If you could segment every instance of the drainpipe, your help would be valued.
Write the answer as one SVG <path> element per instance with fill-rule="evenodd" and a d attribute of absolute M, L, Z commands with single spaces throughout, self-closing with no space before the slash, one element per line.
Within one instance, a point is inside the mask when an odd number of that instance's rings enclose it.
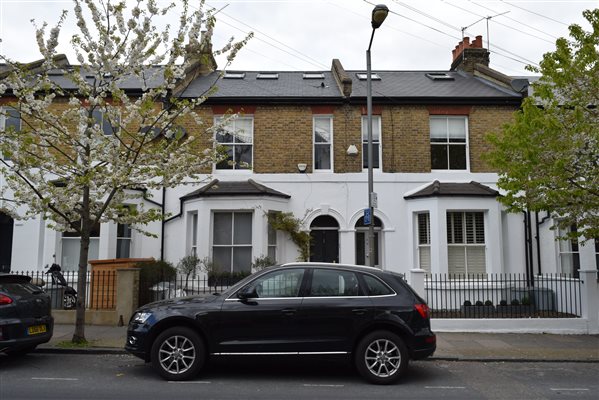
<path fill-rule="evenodd" d="M 548 211 L 546 214 L 539 222 L 539 213 L 537 212 L 535 213 L 536 223 L 536 240 L 537 246 L 538 268 L 538 274 L 540 275 L 542 272 L 541 256 L 540 235 L 539 233 L 540 227 L 544 222 L 550 218 L 550 214 Z"/>
<path fill-rule="evenodd" d="M 160 257 L 160 261 L 164 261 L 164 255 L 165 233 L 165 215 L 166 193 L 166 187 L 162 186 L 162 195 L 161 216 L 161 242 Z"/>

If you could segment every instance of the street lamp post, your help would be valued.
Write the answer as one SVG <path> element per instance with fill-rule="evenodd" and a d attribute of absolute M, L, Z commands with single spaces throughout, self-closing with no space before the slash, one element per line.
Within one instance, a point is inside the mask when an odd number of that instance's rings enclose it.
<path fill-rule="evenodd" d="M 368 141 L 367 150 L 368 172 L 368 203 L 370 218 L 368 229 L 368 243 L 369 247 L 368 251 L 369 265 L 375 267 L 374 234 L 374 205 L 376 194 L 374 191 L 373 174 L 373 144 L 372 121 L 372 102 L 371 61 L 371 55 L 370 51 L 375 31 L 384 21 L 388 14 L 389 10 L 386 5 L 380 4 L 373 9 L 371 18 L 372 32 L 368 48 L 366 52 L 367 72 L 367 127 Z"/>

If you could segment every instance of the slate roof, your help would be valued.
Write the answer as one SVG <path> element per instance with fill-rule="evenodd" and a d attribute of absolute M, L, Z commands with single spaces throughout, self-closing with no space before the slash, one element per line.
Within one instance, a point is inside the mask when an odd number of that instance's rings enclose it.
<path fill-rule="evenodd" d="M 521 95 L 514 91 L 485 80 L 460 71 L 375 71 L 382 79 L 372 81 L 373 98 L 380 97 L 419 99 L 440 98 L 490 98 L 521 99 Z M 358 79 L 356 74 L 364 71 L 346 71 L 352 79 L 352 97 L 366 97 L 366 81 Z M 427 73 L 438 74 L 445 74 L 454 80 L 434 80 L 426 76 Z"/>
<path fill-rule="evenodd" d="M 273 98 L 303 99 L 301 98 L 339 100 L 342 96 L 339 88 L 331 71 L 317 71 L 324 75 L 324 79 L 303 79 L 304 72 L 278 71 L 270 72 L 278 74 L 278 79 L 257 79 L 258 71 L 226 71 L 230 73 L 245 73 L 245 77 L 241 79 L 218 78 L 219 73 L 215 72 L 203 77 L 195 79 L 182 94 L 183 97 L 196 97 L 204 93 L 215 81 L 218 90 L 210 96 L 210 100 L 237 98 L 244 98 L 266 100 Z"/>
<path fill-rule="evenodd" d="M 417 198 L 449 196 L 470 197 L 495 197 L 499 196 L 499 192 L 489 187 L 474 181 L 467 183 L 440 182 L 436 180 L 421 190 L 403 197 L 406 199 L 413 199 Z"/>
<path fill-rule="evenodd" d="M 246 181 L 220 181 L 216 178 L 201 188 L 196 190 L 181 197 L 181 200 L 187 200 L 195 198 L 204 197 L 240 196 L 268 196 L 289 199 L 291 196 L 258 183 L 250 178 Z"/>
<path fill-rule="evenodd" d="M 324 75 L 324 79 L 303 79 L 304 71 L 271 71 L 278 74 L 278 79 L 257 79 L 258 71 L 227 71 L 231 73 L 240 72 L 245 73 L 244 79 L 230 79 L 219 77 L 220 71 L 196 78 L 182 93 L 183 97 L 199 97 L 205 95 L 210 86 L 216 84 L 217 90 L 208 99 L 208 103 L 233 103 L 237 102 L 262 104 L 275 103 L 323 103 L 332 104 L 346 101 L 332 71 L 315 71 Z M 467 103 L 519 104 L 523 96 L 515 91 L 486 80 L 461 71 L 372 71 L 380 76 L 381 80 L 372 80 L 373 97 L 377 103 L 389 102 L 417 104 L 430 102 Z M 160 66 L 145 68 L 145 82 L 135 78 L 121 80 L 120 87 L 131 92 L 137 92 L 159 85 L 162 79 Z M 346 72 L 352 80 L 352 91 L 350 101 L 364 102 L 366 95 L 366 81 L 358 79 L 356 74 L 365 72 L 355 70 Z M 50 78 L 64 89 L 75 89 L 75 85 L 57 69 L 50 73 Z M 442 73 L 450 76 L 453 80 L 434 80 L 426 76 L 431 73 Z M 94 78 L 82 70 L 81 74 L 90 80 Z"/>

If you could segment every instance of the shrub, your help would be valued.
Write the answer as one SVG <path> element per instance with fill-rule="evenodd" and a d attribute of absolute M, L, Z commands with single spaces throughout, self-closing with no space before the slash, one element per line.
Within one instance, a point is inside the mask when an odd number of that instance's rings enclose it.
<path fill-rule="evenodd" d="M 517 306 L 521 304 L 520 303 L 518 299 L 514 299 L 511 301 L 511 305 L 513 306 Z"/>
<path fill-rule="evenodd" d="M 499 304 L 501 306 L 507 306 L 507 304 L 508 304 L 506 300 L 502 299 Z"/>
<path fill-rule="evenodd" d="M 483 302 L 479 300 L 477 301 L 476 301 L 475 305 L 478 306 L 483 306 Z"/>
<path fill-rule="evenodd" d="M 467 300 L 465 302 L 464 300 L 463 306 L 472 306 L 472 305 L 471 301 Z"/>
<path fill-rule="evenodd" d="M 264 269 L 265 268 L 275 265 L 275 261 L 269 257 L 267 256 L 262 256 L 255 259 L 251 266 L 252 271 L 260 271 Z"/>
<path fill-rule="evenodd" d="M 485 306 L 493 306 L 493 302 L 490 300 L 486 300 L 484 303 Z"/>
<path fill-rule="evenodd" d="M 527 297 L 523 297 L 521 300 L 521 304 L 524 305 L 531 305 L 531 302 L 529 298 Z"/>
<path fill-rule="evenodd" d="M 152 295 L 151 291 L 149 289 L 156 284 L 163 281 L 170 281 L 176 279 L 176 268 L 169 262 L 157 260 L 137 263 L 136 267 L 140 268 L 140 282 L 139 301 L 139 305 L 143 305 L 155 300 Z"/>

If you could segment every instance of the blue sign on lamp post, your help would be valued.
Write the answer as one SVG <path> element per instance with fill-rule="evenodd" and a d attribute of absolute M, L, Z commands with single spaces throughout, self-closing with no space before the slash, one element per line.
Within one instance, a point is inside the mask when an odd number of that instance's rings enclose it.
<path fill-rule="evenodd" d="M 364 225 L 370 225 L 371 221 L 371 212 L 370 208 L 365 208 L 364 211 Z"/>

